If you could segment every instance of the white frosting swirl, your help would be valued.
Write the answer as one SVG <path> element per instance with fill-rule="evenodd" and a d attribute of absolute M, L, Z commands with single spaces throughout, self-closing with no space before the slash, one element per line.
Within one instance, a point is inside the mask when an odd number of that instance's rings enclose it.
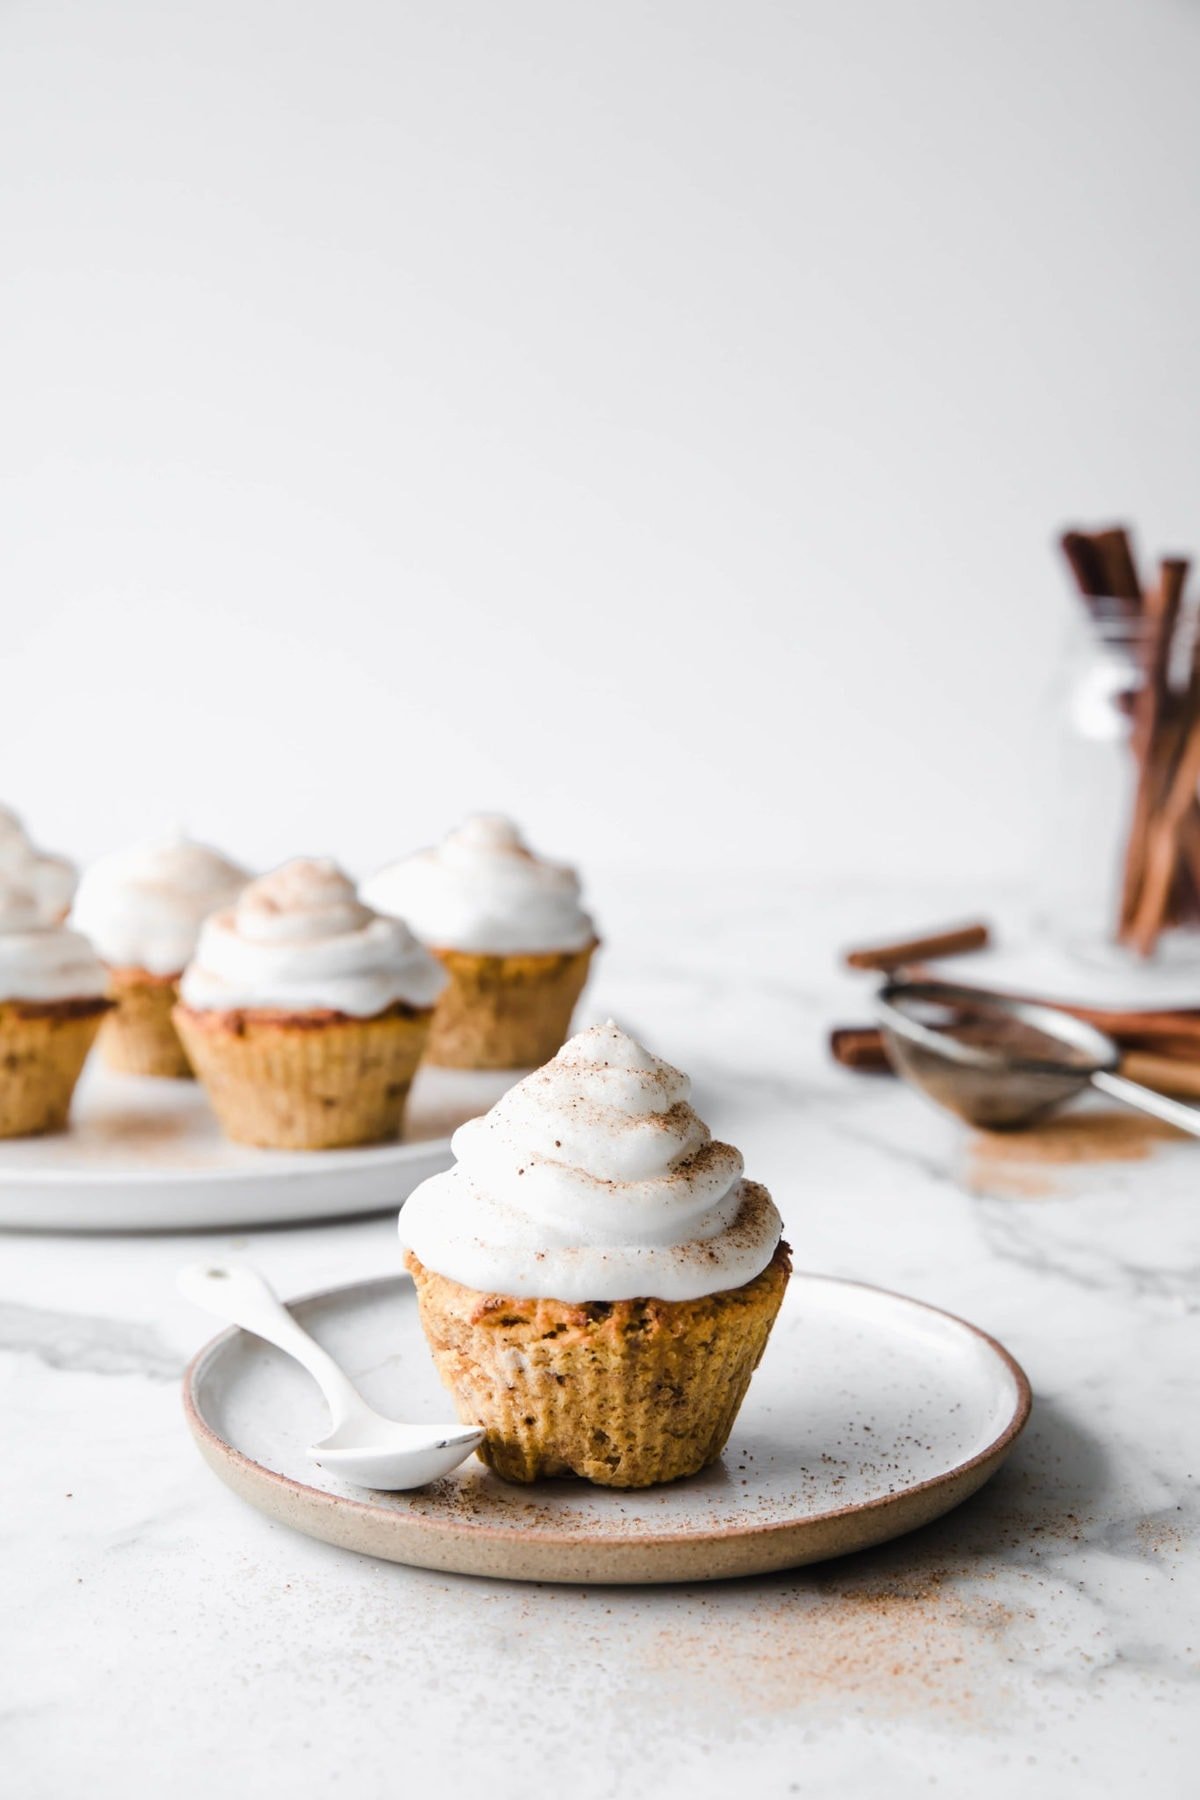
<path fill-rule="evenodd" d="M 294 1012 L 331 1010 L 356 1017 L 371 1017 L 399 1001 L 421 1009 L 432 1006 L 446 979 L 443 971 L 399 920 L 380 917 L 357 899 L 353 885 L 332 861 L 300 859 L 282 867 L 244 887 L 235 907 L 212 915 L 202 927 L 195 957 L 184 973 L 180 991 L 184 1004 L 199 1010 L 281 1009 Z"/>
<path fill-rule="evenodd" d="M 0 806 L 0 876 L 33 894 L 42 915 L 54 923 L 64 919 L 69 911 L 77 880 L 76 866 L 65 858 L 44 852 L 34 846 L 18 816 L 8 808 Z"/>
<path fill-rule="evenodd" d="M 511 1089 L 486 1115 L 462 1126 L 452 1138 L 456 1167 L 419 1185 L 400 1214 L 400 1240 L 429 1269 L 479 1291 L 578 1302 L 655 1297 L 669 1301 L 690 1300 L 741 1285 L 758 1276 L 771 1260 L 781 1237 L 781 1220 L 765 1189 L 743 1179 L 743 1159 L 733 1147 L 716 1141 L 689 1105 L 690 1081 L 608 1022 L 573 1037 L 553 1060 Z"/>
<path fill-rule="evenodd" d="M 107 973 L 86 938 L 47 916 L 43 898 L 32 889 L 0 873 L 0 1000 L 39 1003 L 104 998 L 107 988 Z"/>
<path fill-rule="evenodd" d="M 490 954 L 570 952 L 586 948 L 597 939 L 593 922 L 580 904 L 580 882 L 573 868 L 539 858 L 525 845 L 514 823 L 502 817 L 482 814 L 471 817 L 436 846 L 419 852 L 378 872 L 362 886 L 363 898 L 379 910 L 404 919 L 422 941 L 436 948 Z"/>
<path fill-rule="evenodd" d="M 250 878 L 247 872 L 211 848 L 179 835 L 107 854 L 85 869 L 76 898 L 71 921 L 89 937 L 109 967 L 142 969 L 159 976 L 177 975 L 192 956 L 204 918 L 222 907 L 230 905 Z"/>

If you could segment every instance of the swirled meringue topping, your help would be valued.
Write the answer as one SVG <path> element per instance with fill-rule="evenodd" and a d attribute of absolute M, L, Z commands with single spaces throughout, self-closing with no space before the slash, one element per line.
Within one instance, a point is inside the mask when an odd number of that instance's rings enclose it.
<path fill-rule="evenodd" d="M 378 910 L 403 918 L 421 941 L 436 948 L 491 954 L 570 952 L 588 947 L 596 938 L 594 924 L 580 904 L 580 881 L 573 868 L 538 858 L 524 843 L 516 826 L 506 818 L 482 813 L 469 818 L 437 846 L 420 851 L 378 872 L 363 885 L 363 897 Z"/>
<path fill-rule="evenodd" d="M 107 987 L 107 973 L 86 938 L 47 915 L 43 898 L 30 887 L 0 873 L 0 1000 L 38 1003 L 104 998 Z"/>
<path fill-rule="evenodd" d="M 443 971 L 399 920 L 380 916 L 358 900 L 352 883 L 332 861 L 299 859 L 260 878 L 243 889 L 234 907 L 211 916 L 203 925 L 194 959 L 184 972 L 180 991 L 184 1004 L 199 1010 L 281 1009 L 296 1012 L 331 1010 L 359 1018 L 373 1016 L 399 1001 L 418 1008 L 431 1007 L 446 979 Z"/>
<path fill-rule="evenodd" d="M 0 805 L 0 875 L 32 894 L 44 916 L 52 921 L 61 921 L 69 912 L 77 881 L 77 872 L 73 863 L 62 857 L 43 852 L 32 843 L 18 815 Z"/>
<path fill-rule="evenodd" d="M 578 1302 L 655 1297 L 669 1301 L 690 1300 L 744 1284 L 768 1266 L 781 1238 L 781 1218 L 764 1188 L 743 1178 L 743 1158 L 732 1146 L 716 1141 L 690 1105 L 688 1077 L 653 1055 L 611 1022 L 577 1034 L 550 1062 L 510 1090 L 486 1115 L 461 1126 L 452 1139 L 457 1166 L 420 1184 L 399 1215 L 400 1240 L 428 1269 L 481 1292 Z"/>
<path fill-rule="evenodd" d="M 247 872 L 211 848 L 178 835 L 107 854 L 85 869 L 76 898 L 71 921 L 88 936 L 109 967 L 143 969 L 159 976 L 178 975 L 193 953 L 204 918 L 222 907 L 230 905 L 250 878 Z"/>

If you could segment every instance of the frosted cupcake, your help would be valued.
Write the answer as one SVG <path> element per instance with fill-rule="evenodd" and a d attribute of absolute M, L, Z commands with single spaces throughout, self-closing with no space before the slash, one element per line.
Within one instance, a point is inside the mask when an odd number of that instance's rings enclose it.
<path fill-rule="evenodd" d="M 71 1098 L 91 1044 L 109 1007 L 104 969 L 86 939 L 54 918 L 46 899 L 0 874 L 0 1137 L 9 1138 L 59 1131 L 66 1125 Z"/>
<path fill-rule="evenodd" d="M 791 1267 L 778 1213 L 765 1189 L 745 1179 L 738 1151 L 715 1140 L 688 1103 L 690 1082 L 610 1023 L 575 1036 L 550 1063 L 515 1086 L 488 1114 L 461 1127 L 453 1138 L 457 1166 L 417 1187 L 400 1214 L 400 1237 L 417 1289 L 422 1324 L 443 1382 L 455 1397 L 461 1419 L 487 1431 L 479 1454 L 504 1478 L 518 1482 L 571 1473 L 613 1487 L 642 1487 L 692 1474 L 720 1457 L 779 1308 Z"/>
<path fill-rule="evenodd" d="M 393 1139 L 399 1132 L 408 1091 L 427 1039 L 435 1002 L 445 977 L 401 921 L 379 916 L 358 900 L 349 879 L 331 861 L 297 860 L 249 884 L 232 907 L 211 917 L 202 928 L 195 958 L 184 973 L 174 1019 L 185 1049 L 226 1134 L 237 1141 L 272 1147 L 314 1150 Z"/>
<path fill-rule="evenodd" d="M 172 1020 L 182 972 L 194 952 L 204 918 L 231 903 L 250 878 L 247 872 L 213 849 L 178 835 L 102 856 L 84 871 L 71 921 L 90 938 L 109 971 L 110 995 L 118 1005 L 101 1030 L 101 1046 L 107 1065 L 122 1072 L 161 1077 L 188 1077 L 193 1072 Z"/>
<path fill-rule="evenodd" d="M 440 961 L 450 978 L 435 1015 L 427 1059 L 448 1067 L 497 1069 L 533 1067 L 553 1055 L 569 1032 L 572 1013 L 586 981 L 597 938 L 593 922 L 581 906 L 579 878 L 571 868 L 534 856 L 510 820 L 477 814 L 437 845 L 380 871 L 363 886 L 363 897 L 375 908 L 401 918 Z"/>
<path fill-rule="evenodd" d="M 41 917 L 53 924 L 67 919 L 77 882 L 76 866 L 65 858 L 42 851 L 33 844 L 17 814 L 0 805 L 0 878 L 20 887 L 32 896 Z"/>

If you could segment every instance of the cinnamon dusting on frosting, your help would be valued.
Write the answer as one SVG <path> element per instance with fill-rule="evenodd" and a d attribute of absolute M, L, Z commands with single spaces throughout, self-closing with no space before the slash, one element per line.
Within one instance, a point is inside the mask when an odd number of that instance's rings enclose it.
<path fill-rule="evenodd" d="M 195 955 L 181 982 L 181 999 L 188 1009 L 229 1013 L 277 1008 L 290 1014 L 337 1013 L 359 1018 L 377 1015 L 398 1002 L 423 1010 L 432 1005 L 445 981 L 444 973 L 399 920 L 381 917 L 359 901 L 352 884 L 332 861 L 299 859 L 249 884 L 241 893 L 234 908 L 216 914 L 205 923 Z"/>
<path fill-rule="evenodd" d="M 0 877 L 32 895 L 46 923 L 58 923 L 67 917 L 76 886 L 77 874 L 74 864 L 65 858 L 42 851 L 33 843 L 20 817 L 9 808 L 0 806 Z"/>
<path fill-rule="evenodd" d="M 104 1002 L 107 988 L 107 974 L 89 942 L 79 933 L 58 922 L 46 909 L 40 894 L 19 879 L 0 874 L 0 1002 L 21 1002 L 30 1007 L 55 1006 L 62 1002 Z"/>
<path fill-rule="evenodd" d="M 205 917 L 231 903 L 249 880 L 249 873 L 212 848 L 177 834 L 106 854 L 88 866 L 79 887 L 71 920 L 91 941 L 110 968 L 135 968 L 155 977 L 177 978 L 193 953 Z"/>
<path fill-rule="evenodd" d="M 667 1300 L 693 1299 L 747 1282 L 767 1267 L 781 1236 L 779 1216 L 764 1188 L 743 1178 L 742 1156 L 732 1146 L 716 1141 L 688 1103 L 689 1080 L 609 1023 L 573 1038 L 553 1060 L 513 1089 L 486 1115 L 461 1128 L 452 1141 L 459 1165 L 419 1187 L 400 1218 L 401 1239 L 425 1266 L 470 1288 L 569 1301 L 616 1301 L 649 1294 Z"/>
<path fill-rule="evenodd" d="M 511 821 L 498 815 L 479 814 L 469 818 L 438 845 L 420 851 L 380 871 L 363 885 L 363 897 L 379 910 L 402 918 L 423 942 L 440 950 L 497 955 L 578 952 L 596 943 L 595 925 L 581 905 L 579 878 L 571 867 L 535 856 Z"/>

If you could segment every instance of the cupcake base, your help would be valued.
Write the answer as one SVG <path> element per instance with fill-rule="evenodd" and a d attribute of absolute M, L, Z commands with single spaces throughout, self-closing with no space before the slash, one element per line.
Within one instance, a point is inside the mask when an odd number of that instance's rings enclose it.
<path fill-rule="evenodd" d="M 494 955 L 438 948 L 432 951 L 446 970 L 450 981 L 437 1002 L 427 1055 L 429 1062 L 452 1068 L 489 1069 L 532 1068 L 549 1061 L 568 1037 L 572 1014 L 586 981 L 595 944 L 576 952 Z"/>
<path fill-rule="evenodd" d="M 12 1001 L 0 1003 L 0 1138 L 34 1136 L 65 1129 L 72 1095 L 88 1053 L 111 1003 L 104 998 L 50 1003 Z"/>
<path fill-rule="evenodd" d="M 174 1008 L 174 1022 L 192 1066 L 204 1086 L 224 1133 L 235 1141 L 264 1147 L 310 1150 L 355 1146 L 391 1140 L 399 1134 L 407 1095 L 429 1033 L 432 1009 L 414 1009 L 400 1003 L 364 1020 L 333 1012 L 291 1013 L 264 1009 L 229 1012 L 195 1010 L 181 1003 Z"/>
<path fill-rule="evenodd" d="M 519 1483 L 572 1474 L 605 1486 L 636 1489 L 691 1475 L 720 1457 L 768 1338 L 790 1275 L 790 1251 L 782 1242 L 768 1267 L 750 1283 L 693 1301 L 669 1302 L 651 1298 L 588 1304 L 498 1296 L 465 1287 L 427 1269 L 410 1251 L 405 1260 L 416 1284 L 422 1325 L 443 1383 L 454 1396 L 461 1421 L 483 1426 L 487 1435 L 478 1453 L 502 1478 Z"/>
<path fill-rule="evenodd" d="M 117 1072 L 164 1078 L 190 1078 L 194 1073 L 174 1025 L 171 1014 L 178 999 L 178 975 L 160 976 L 139 968 L 109 968 L 110 993 L 117 1006 L 103 1024 L 99 1044 L 107 1067 Z"/>

